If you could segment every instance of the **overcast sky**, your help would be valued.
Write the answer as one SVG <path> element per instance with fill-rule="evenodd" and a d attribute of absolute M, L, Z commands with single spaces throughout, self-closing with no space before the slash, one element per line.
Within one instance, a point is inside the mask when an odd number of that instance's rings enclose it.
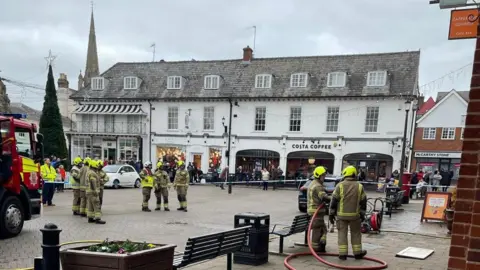
<path fill-rule="evenodd" d="M 156 43 L 156 59 L 175 60 L 200 60 L 242 58 L 242 48 L 248 45 L 253 46 L 253 25 L 257 26 L 257 34 L 255 56 L 262 57 L 388 52 L 421 49 L 420 85 L 426 84 L 455 70 L 472 63 L 475 41 L 471 40 L 448 41 L 450 10 L 442 10 L 436 5 L 429 5 L 427 0 L 339 0 L 335 1 L 303 0 L 243 0 L 239 1 L 211 0 L 144 0 L 140 1 L 120 0 L 95 0 L 94 7 L 97 41 L 101 73 L 118 61 L 152 61 L 152 43 Z M 46 57 L 50 48 L 57 57 L 54 66 L 55 79 L 61 73 L 66 73 L 70 82 L 70 87 L 76 89 L 78 73 L 85 67 L 91 6 L 89 0 L 2 0 L 0 11 L 0 76 L 11 78 L 44 87 L 46 79 Z M 471 65 L 450 76 L 422 88 L 426 95 L 436 95 L 436 91 L 447 91 L 451 89 L 468 90 L 471 73 Z M 40 110 L 43 103 L 43 90 L 23 89 L 6 84 L 12 102 L 23 102 Z"/>

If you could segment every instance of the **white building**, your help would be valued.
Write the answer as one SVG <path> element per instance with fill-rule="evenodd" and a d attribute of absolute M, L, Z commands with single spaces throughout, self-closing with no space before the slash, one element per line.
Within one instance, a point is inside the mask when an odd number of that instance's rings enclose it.
<path fill-rule="evenodd" d="M 92 78 L 91 87 L 76 93 L 76 99 L 88 94 L 90 102 L 97 101 L 104 105 L 107 100 L 129 101 L 130 106 L 136 102 L 141 109 L 139 121 L 148 130 L 150 139 L 143 137 L 143 156 L 155 161 L 160 158 L 170 160 L 172 155 L 194 163 L 205 172 L 210 167 L 223 167 L 227 162 L 228 136 L 230 115 L 232 123 L 231 134 L 230 171 L 241 165 L 246 170 L 252 170 L 256 161 L 264 166 L 279 165 L 288 177 L 299 176 L 314 165 L 326 165 L 331 173 L 339 174 L 346 162 L 364 168 L 371 179 L 390 174 L 393 169 L 400 169 L 401 152 L 405 118 L 405 101 L 416 97 L 420 52 L 409 52 L 359 55 L 270 58 L 252 58 L 253 51 L 247 47 L 244 51 L 243 59 L 211 61 L 195 61 L 140 63 L 118 63 L 96 78 Z M 147 101 L 152 102 L 151 117 L 147 116 L 150 108 Z M 230 100 L 233 105 L 230 114 Z"/>

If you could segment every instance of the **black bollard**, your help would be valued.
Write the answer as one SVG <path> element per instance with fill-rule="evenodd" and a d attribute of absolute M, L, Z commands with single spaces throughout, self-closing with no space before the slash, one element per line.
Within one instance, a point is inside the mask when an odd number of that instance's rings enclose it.
<path fill-rule="evenodd" d="M 61 230 L 54 224 L 50 223 L 45 225 L 41 231 L 43 235 L 42 247 L 43 265 L 43 270 L 60 270 L 60 241 L 59 237 Z"/>

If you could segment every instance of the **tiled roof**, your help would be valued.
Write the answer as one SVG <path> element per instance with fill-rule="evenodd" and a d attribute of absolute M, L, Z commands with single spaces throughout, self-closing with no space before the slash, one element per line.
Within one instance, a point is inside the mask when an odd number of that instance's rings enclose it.
<path fill-rule="evenodd" d="M 101 75 L 108 80 L 104 89 L 99 91 L 92 91 L 87 87 L 72 95 L 72 99 L 163 99 L 236 97 L 240 98 L 257 97 L 311 97 L 334 96 L 386 96 L 413 95 L 417 85 L 418 72 L 420 55 L 419 51 L 404 52 L 348 55 L 270 58 L 255 58 L 247 65 L 242 59 L 209 61 L 193 61 L 134 63 L 117 63 Z M 385 70 L 389 73 L 386 86 L 380 87 L 366 87 L 367 72 Z M 337 88 L 327 88 L 327 74 L 336 71 L 347 72 L 347 83 L 345 87 Z M 304 88 L 290 88 L 290 74 L 304 72 L 309 74 L 308 85 Z M 255 76 L 259 74 L 273 74 L 272 87 L 268 89 L 255 89 Z M 204 90 L 204 79 L 205 75 L 219 75 L 221 79 L 220 88 L 215 90 Z M 166 90 L 167 76 L 181 76 L 185 79 L 183 88 L 179 90 Z M 139 90 L 123 90 L 123 84 L 125 76 L 135 76 L 141 79 Z"/>
<path fill-rule="evenodd" d="M 419 109 L 417 112 L 417 115 L 422 115 L 424 114 L 433 108 L 435 105 L 436 104 L 432 97 L 430 97 Z"/>
<path fill-rule="evenodd" d="M 469 95 L 470 91 L 457 91 L 454 89 L 452 89 L 452 90 L 457 92 L 464 100 L 468 102 L 469 100 Z M 446 96 L 450 91 L 446 92 L 439 92 L 437 93 L 437 97 L 436 102 L 438 102 Z"/>
<path fill-rule="evenodd" d="M 39 122 L 42 112 L 33 108 L 30 107 L 22 103 L 12 103 L 11 102 L 10 107 L 12 113 L 22 114 L 26 114 L 27 116 L 27 120 L 29 120 Z M 65 126 L 70 127 L 71 125 L 71 121 L 69 118 L 65 117 L 62 116 L 62 121 L 64 128 Z"/>

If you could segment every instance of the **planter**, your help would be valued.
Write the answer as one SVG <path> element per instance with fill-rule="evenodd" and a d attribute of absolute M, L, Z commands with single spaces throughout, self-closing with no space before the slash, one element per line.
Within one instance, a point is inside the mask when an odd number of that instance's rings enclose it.
<path fill-rule="evenodd" d="M 123 254 L 86 251 L 86 249 L 92 245 L 89 245 L 63 250 L 60 253 L 62 269 L 75 270 L 112 270 L 116 269 L 121 270 L 141 270 L 171 270 L 173 264 L 174 252 L 176 245 L 163 245 L 155 244 L 156 247 L 150 249 Z M 118 240 L 116 243 L 120 243 Z"/>
<path fill-rule="evenodd" d="M 452 209 L 445 209 L 445 220 L 447 224 L 448 233 L 451 234 L 452 226 L 453 226 L 454 210 Z"/>

